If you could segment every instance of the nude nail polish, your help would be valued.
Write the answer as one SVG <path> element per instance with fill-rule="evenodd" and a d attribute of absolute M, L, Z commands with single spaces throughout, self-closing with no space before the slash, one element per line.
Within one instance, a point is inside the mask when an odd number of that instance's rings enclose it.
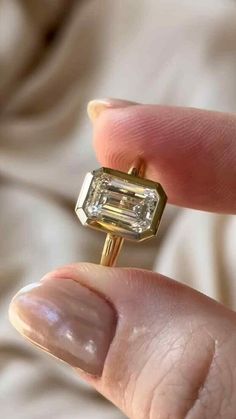
<path fill-rule="evenodd" d="M 100 115 L 104 110 L 108 109 L 123 108 L 131 106 L 138 105 L 138 103 L 130 101 L 120 99 L 110 98 L 106 98 L 102 99 L 97 99 L 91 100 L 88 104 L 87 109 L 88 115 L 92 122 L 94 122 Z"/>
<path fill-rule="evenodd" d="M 99 376 L 102 374 L 104 363 L 112 340 L 116 329 L 116 313 L 114 309 L 105 299 L 89 289 L 70 279 L 54 279 L 52 278 L 23 288 L 13 299 L 10 305 L 9 313 L 10 319 L 14 327 L 25 337 L 37 346 L 74 367 L 79 368 L 92 375 Z"/>

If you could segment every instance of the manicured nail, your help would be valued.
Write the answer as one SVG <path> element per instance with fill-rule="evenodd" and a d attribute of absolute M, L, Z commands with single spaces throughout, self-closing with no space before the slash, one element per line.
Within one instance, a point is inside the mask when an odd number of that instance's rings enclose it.
<path fill-rule="evenodd" d="M 88 115 L 92 122 L 94 122 L 104 110 L 108 109 L 121 108 L 137 105 L 137 103 L 135 102 L 128 101 L 119 99 L 109 98 L 105 98 L 103 99 L 99 99 L 91 100 L 88 104 L 87 109 Z"/>
<path fill-rule="evenodd" d="M 10 320 L 15 328 L 25 337 L 33 343 L 54 356 L 70 364 L 71 366 L 79 368 L 90 374 L 98 376 L 102 374 L 105 360 L 116 329 L 116 313 L 113 307 L 103 298 L 77 282 L 70 279 L 54 279 L 52 278 L 23 288 L 12 300 L 9 311 Z"/>

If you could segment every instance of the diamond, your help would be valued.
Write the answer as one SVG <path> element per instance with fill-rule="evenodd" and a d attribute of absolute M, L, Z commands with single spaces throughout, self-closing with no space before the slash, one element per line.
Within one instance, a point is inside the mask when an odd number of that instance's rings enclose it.
<path fill-rule="evenodd" d="M 159 219 L 165 204 L 165 198 L 163 205 L 164 192 L 159 184 L 124 173 L 109 169 L 103 168 L 88 174 L 87 174 L 77 203 L 76 210 L 78 216 L 83 224 L 88 224 L 94 227 L 129 239 L 138 240 L 153 236 L 156 232 L 159 223 L 154 221 Z"/>

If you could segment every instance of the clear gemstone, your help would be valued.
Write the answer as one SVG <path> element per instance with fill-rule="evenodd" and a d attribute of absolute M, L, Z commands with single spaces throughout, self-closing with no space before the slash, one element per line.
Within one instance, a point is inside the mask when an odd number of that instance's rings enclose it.
<path fill-rule="evenodd" d="M 136 233 L 143 233 L 151 227 L 155 211 L 159 200 L 159 196 L 156 190 L 128 180 L 109 174 L 99 171 L 94 174 L 93 180 L 90 185 L 83 207 L 85 213 L 89 219 L 115 226 L 117 232 L 124 233 L 123 231 L 130 232 L 131 236 Z"/>

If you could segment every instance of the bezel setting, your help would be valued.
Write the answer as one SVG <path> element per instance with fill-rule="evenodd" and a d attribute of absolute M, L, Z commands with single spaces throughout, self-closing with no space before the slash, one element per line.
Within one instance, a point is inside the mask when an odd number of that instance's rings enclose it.
<path fill-rule="evenodd" d="M 82 224 L 132 241 L 142 241 L 150 238 L 156 235 L 166 203 L 167 197 L 161 185 L 153 181 L 116 170 L 103 167 L 86 174 L 76 205 L 75 211 Z"/>

